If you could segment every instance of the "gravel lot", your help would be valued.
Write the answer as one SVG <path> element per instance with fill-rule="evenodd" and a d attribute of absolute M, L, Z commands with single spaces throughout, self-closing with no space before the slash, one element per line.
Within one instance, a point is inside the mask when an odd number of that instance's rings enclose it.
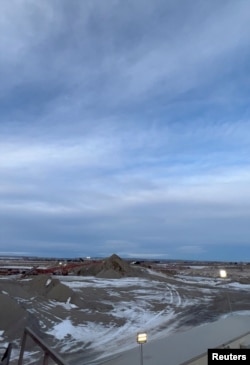
<path fill-rule="evenodd" d="M 18 276 L 5 276 L 0 278 L 0 298 L 1 318 L 0 322 L 1 340 L 1 347 L 12 341 L 14 347 L 12 364 L 16 365 L 20 347 L 20 342 L 25 326 L 29 326 L 62 355 L 65 360 L 76 365 L 89 362 L 94 363 L 107 356 L 136 346 L 135 337 L 138 330 L 147 330 L 150 339 L 161 338 L 203 323 L 214 321 L 224 315 L 234 312 L 249 310 L 250 296 L 250 270 L 248 265 L 237 269 L 233 266 L 227 268 L 230 279 L 221 280 L 218 276 L 218 267 L 182 267 L 169 276 L 152 264 L 150 269 L 146 268 L 140 269 L 139 277 L 105 278 L 90 276 L 58 276 L 40 275 L 23 279 Z M 26 356 L 26 364 L 36 364 L 40 355 L 35 347 L 30 342 Z"/>

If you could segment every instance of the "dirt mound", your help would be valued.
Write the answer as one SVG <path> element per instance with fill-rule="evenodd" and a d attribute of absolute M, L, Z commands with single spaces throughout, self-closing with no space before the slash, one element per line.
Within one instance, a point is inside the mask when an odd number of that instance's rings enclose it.
<path fill-rule="evenodd" d="M 141 270 L 136 267 L 131 267 L 131 265 L 125 261 L 121 259 L 118 255 L 114 254 L 109 257 L 98 263 L 93 263 L 85 267 L 83 267 L 76 273 L 79 275 L 88 275 L 95 276 L 99 278 L 114 278 L 130 277 L 141 276 Z"/>
<path fill-rule="evenodd" d="M 101 267 L 99 272 L 96 276 L 100 278 L 118 278 L 126 276 L 131 276 L 134 272 L 134 271 L 130 266 L 128 263 L 121 259 L 118 255 L 114 254 L 113 255 L 106 259 L 104 261 Z"/>
<path fill-rule="evenodd" d="M 96 276 L 96 277 L 101 278 L 114 279 L 118 279 L 127 275 L 121 273 L 120 271 L 116 271 L 115 269 L 103 269 L 103 270 L 99 272 Z"/>
<path fill-rule="evenodd" d="M 17 297 L 25 299 L 29 299 L 30 298 L 30 294 L 29 293 L 26 289 L 26 285 L 24 285 L 20 282 L 18 282 L 18 286 L 16 281 L 11 282 L 9 280 L 7 286 L 5 281 L 2 282 L 0 282 L 0 293 L 6 293 L 6 289 L 7 287 L 8 295 L 11 297 Z"/>
<path fill-rule="evenodd" d="M 75 292 L 67 286 L 61 283 L 58 279 L 54 278 L 49 275 L 38 275 L 31 280 L 28 284 L 28 289 L 31 295 L 35 293 L 38 295 L 45 297 L 50 300 L 53 300 L 66 303 L 70 297 L 70 302 L 77 305 L 79 301 Z"/>
<path fill-rule="evenodd" d="M 72 289 L 61 283 L 58 283 L 58 284 L 51 287 L 46 294 L 46 296 L 48 299 L 57 301 L 62 302 L 67 302 L 67 301 L 70 297 L 71 301 L 71 303 L 76 304 L 74 300 L 76 296 Z"/>
<path fill-rule="evenodd" d="M 76 275 L 83 276 L 96 276 L 100 271 L 100 267 L 101 269 L 102 262 L 96 262 L 94 263 L 90 263 L 84 266 L 79 269 L 79 268 L 75 270 Z"/>
<path fill-rule="evenodd" d="M 1 312 L 1 330 L 6 330 L 14 326 L 15 326 L 21 322 L 24 323 L 27 319 L 27 312 L 23 309 L 19 303 L 6 294 L 0 294 Z"/>
<path fill-rule="evenodd" d="M 39 275 L 38 276 L 34 276 L 31 280 L 27 282 L 27 290 L 33 295 L 35 294 L 40 295 L 44 295 L 54 286 L 55 286 L 60 283 L 58 279 L 52 279 L 50 275 Z"/>

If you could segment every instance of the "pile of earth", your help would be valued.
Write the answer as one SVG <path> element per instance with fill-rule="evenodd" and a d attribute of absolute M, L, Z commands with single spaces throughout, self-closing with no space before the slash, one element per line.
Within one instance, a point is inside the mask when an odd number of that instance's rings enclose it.
<path fill-rule="evenodd" d="M 76 293 L 71 289 L 67 286 L 61 283 L 58 279 L 54 278 L 49 275 L 39 275 L 32 278 L 28 283 L 26 290 L 30 293 L 30 297 L 34 295 L 41 296 L 48 299 L 48 300 L 52 300 L 62 302 L 66 302 L 70 299 L 71 303 L 78 305 L 78 297 Z"/>
<path fill-rule="evenodd" d="M 0 319 L 0 330 L 5 332 L 6 337 L 21 336 L 25 327 L 30 321 L 30 315 L 23 306 L 23 301 L 30 300 L 30 294 L 16 281 L 9 281 L 5 280 L 0 282 L 0 312 L 1 310 Z M 33 327 L 31 322 L 29 326 Z"/>
<path fill-rule="evenodd" d="M 17 338 L 22 336 L 24 328 L 28 326 L 39 333 L 39 320 L 33 310 L 31 303 L 31 299 L 37 303 L 51 300 L 70 304 L 74 304 L 77 306 L 83 306 L 81 298 L 73 290 L 61 283 L 58 279 L 50 277 L 49 275 L 38 275 L 26 281 L 20 281 L 16 280 L 12 282 L 6 281 L 4 283 L 0 283 L 0 315 L 1 319 L 0 324 L 0 330 L 4 332 L 9 339 Z"/>
<path fill-rule="evenodd" d="M 98 320 L 107 324 L 113 322 L 114 318 L 107 312 L 112 310 L 113 305 L 105 303 L 105 300 L 100 300 L 100 296 L 105 298 L 106 293 L 99 289 L 85 288 L 84 295 L 72 290 L 69 286 L 64 285 L 59 279 L 51 275 L 41 274 L 42 275 L 31 276 L 25 279 L 11 278 L 0 283 L 0 331 L 3 331 L 5 340 L 11 342 L 20 341 L 23 335 L 25 327 L 29 327 L 43 339 L 47 338 L 43 327 L 41 327 L 40 318 L 44 319 L 42 324 L 49 327 L 54 320 L 63 319 L 68 315 L 68 309 L 75 308 L 71 313 L 72 323 L 87 322 L 92 318 L 93 321 Z M 141 268 L 131 265 L 114 254 L 110 257 L 99 262 L 93 262 L 78 269 L 77 275 L 93 275 L 99 278 L 115 278 L 143 276 L 143 272 Z M 50 306 L 48 312 L 44 314 L 46 307 L 51 301 L 55 303 L 55 307 Z M 119 319 L 119 326 L 125 320 Z M 64 303 L 66 305 L 57 305 L 56 302 Z M 93 313 L 85 313 L 91 308 Z"/>
<path fill-rule="evenodd" d="M 9 296 L 9 295 L 4 293 L 0 293 L 1 313 L 1 330 L 11 336 L 12 332 L 17 332 L 22 333 L 23 329 L 26 325 L 28 322 L 28 316 L 29 316 L 25 309 L 14 299 Z"/>
<path fill-rule="evenodd" d="M 87 276 L 95 276 L 99 278 L 109 278 L 113 279 L 125 277 L 134 277 L 143 276 L 142 269 L 131 265 L 124 260 L 122 260 L 118 255 L 114 254 L 113 255 L 97 263 L 91 263 L 88 265 L 82 267 L 76 271 L 76 275 Z"/>

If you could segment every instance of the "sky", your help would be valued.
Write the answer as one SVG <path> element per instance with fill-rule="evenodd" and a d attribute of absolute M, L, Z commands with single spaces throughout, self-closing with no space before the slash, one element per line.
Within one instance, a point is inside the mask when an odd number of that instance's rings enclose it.
<path fill-rule="evenodd" d="M 27 255 L 73 257 L 97 256 L 105 257 L 115 253 L 123 257 L 134 257 L 194 260 L 250 261 L 250 24 L 249 19 L 250 3 L 244 0 L 222 0 L 218 1 L 196 0 L 84 0 L 1 0 L 0 22 L 0 255 Z"/>

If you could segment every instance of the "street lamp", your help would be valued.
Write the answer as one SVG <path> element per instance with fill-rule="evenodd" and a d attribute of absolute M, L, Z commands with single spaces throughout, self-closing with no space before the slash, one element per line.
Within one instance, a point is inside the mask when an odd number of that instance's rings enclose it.
<path fill-rule="evenodd" d="M 140 346 L 140 364 L 143 365 L 143 349 L 142 345 L 147 342 L 147 333 L 145 332 L 139 332 L 141 333 L 137 333 L 137 342 Z"/>
<path fill-rule="evenodd" d="M 220 278 L 225 279 L 227 278 L 227 271 L 223 269 L 221 269 L 219 273 L 220 274 Z M 229 295 L 226 289 L 225 291 L 227 298 L 229 306 L 230 311 L 232 314 L 232 309 L 230 300 Z"/>
<path fill-rule="evenodd" d="M 223 278 L 227 278 L 227 271 L 223 269 L 221 269 L 220 272 L 220 277 Z"/>

